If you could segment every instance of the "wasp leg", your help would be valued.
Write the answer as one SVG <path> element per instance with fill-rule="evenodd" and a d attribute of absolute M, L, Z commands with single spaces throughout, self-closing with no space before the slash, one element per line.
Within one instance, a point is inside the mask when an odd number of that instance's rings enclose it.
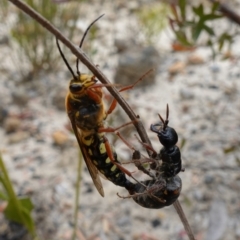
<path fill-rule="evenodd" d="M 133 177 L 132 173 L 125 168 L 119 163 L 115 161 L 112 150 L 111 151 L 111 146 L 108 140 L 104 135 L 103 138 L 107 154 L 112 163 L 118 167 L 122 172 L 126 174 L 133 179 L 139 184 L 145 187 L 146 187 L 143 183 L 139 182 L 135 177 Z"/>
<path fill-rule="evenodd" d="M 152 146 L 148 144 L 141 141 L 136 134 L 133 135 L 136 137 L 138 141 L 145 149 L 150 151 L 153 152 L 151 156 L 151 157 L 155 159 L 157 157 L 157 153 L 153 148 Z"/>
<path fill-rule="evenodd" d="M 108 128 L 103 127 L 99 127 L 97 131 L 99 132 L 97 133 L 103 133 L 105 132 L 112 133 L 122 128 L 131 124 L 135 123 L 137 121 L 131 121 L 129 122 L 124 124 L 120 126 L 115 128 L 107 127 Z"/>
<path fill-rule="evenodd" d="M 140 82 L 150 73 L 154 70 L 152 69 L 149 70 L 144 74 L 134 83 L 130 85 L 124 87 L 119 90 L 119 92 L 121 92 L 132 89 Z M 112 113 L 112 111 L 116 108 L 117 104 L 117 100 L 115 99 L 114 98 L 106 114 L 108 115 Z"/>
<path fill-rule="evenodd" d="M 100 104 L 98 103 L 102 102 L 102 100 L 103 96 L 101 88 L 105 87 L 116 86 L 119 84 L 95 84 L 91 86 L 86 89 L 86 93 L 90 99 L 91 98 L 96 104 Z M 92 76 L 92 81 L 95 81 L 95 76 Z"/>
<path fill-rule="evenodd" d="M 134 163 L 135 166 L 141 171 L 153 178 L 154 178 L 154 175 L 149 171 L 141 164 L 145 163 L 155 163 L 155 161 L 154 159 L 146 158 L 145 156 L 145 162 L 142 158 L 141 160 L 141 155 L 139 151 L 134 148 L 119 132 L 116 132 L 116 134 L 129 148 L 133 150 L 132 161 L 128 163 Z"/>
<path fill-rule="evenodd" d="M 100 91 L 97 92 L 92 90 L 89 88 L 86 90 L 86 92 L 89 97 L 90 98 L 97 104 L 101 103 L 102 101 L 102 92 Z"/>
<path fill-rule="evenodd" d="M 118 192 L 117 195 L 118 197 L 124 199 L 133 198 L 142 197 L 143 195 L 143 199 L 145 197 L 155 198 L 154 199 L 162 203 L 166 203 L 166 200 L 162 198 L 160 198 L 151 193 L 151 190 L 150 189 L 146 189 L 144 192 L 138 193 L 130 194 L 127 196 L 121 196 Z"/>
<path fill-rule="evenodd" d="M 121 196 L 118 192 L 117 195 L 118 197 L 124 199 L 133 198 L 145 195 L 148 193 L 144 192 L 141 192 L 143 193 L 138 193 L 130 194 L 126 196 Z"/>

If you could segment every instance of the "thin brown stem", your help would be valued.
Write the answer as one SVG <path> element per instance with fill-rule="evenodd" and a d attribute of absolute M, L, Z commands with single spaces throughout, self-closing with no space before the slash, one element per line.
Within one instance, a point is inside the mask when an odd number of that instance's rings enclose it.
<path fill-rule="evenodd" d="M 178 214 L 182 222 L 187 233 L 190 240 L 195 240 L 195 238 L 193 234 L 192 230 L 185 215 L 181 206 L 178 200 L 173 204 L 174 206 L 174 207 Z"/>
<path fill-rule="evenodd" d="M 62 33 L 57 29 L 48 21 L 42 16 L 26 4 L 19 0 L 8 0 L 11 2 L 28 15 L 34 19 L 45 28 L 50 32 L 58 39 L 67 47 L 71 50 L 74 55 L 94 74 L 103 84 L 110 84 L 110 82 L 104 74 L 96 67 L 79 47 L 74 45 L 72 42 L 62 35 Z M 119 91 L 113 86 L 107 88 L 111 94 L 117 101 L 124 110 L 129 117 L 133 122 L 142 141 L 150 145 L 151 147 L 151 143 L 140 119 L 132 110 L 128 104 L 119 93 Z M 177 208 L 179 205 L 181 209 L 180 203 L 177 200 L 174 205 L 180 217 L 187 232 L 188 236 L 190 240 L 194 240 L 194 237 L 185 215 L 183 211 L 178 211 Z"/>

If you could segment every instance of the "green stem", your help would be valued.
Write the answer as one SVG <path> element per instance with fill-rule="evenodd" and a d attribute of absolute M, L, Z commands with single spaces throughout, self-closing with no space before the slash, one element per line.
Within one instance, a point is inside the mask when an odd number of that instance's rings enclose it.
<path fill-rule="evenodd" d="M 77 172 L 76 190 L 75 193 L 75 201 L 74 218 L 74 227 L 73 231 L 72 240 L 75 240 L 76 236 L 77 227 L 78 213 L 79 204 L 80 196 L 80 185 L 81 181 L 82 165 L 82 160 L 83 158 L 81 152 L 79 151 L 78 165 Z"/>
<path fill-rule="evenodd" d="M 21 210 L 20 204 L 17 198 L 12 185 L 10 179 L 8 175 L 8 173 L 3 161 L 1 154 L 0 155 L 0 169 L 1 169 L 3 173 L 4 185 L 9 196 L 9 200 L 10 199 L 13 201 L 14 205 L 16 208 L 16 213 L 19 217 L 20 218 L 22 223 L 24 223 L 24 219 L 22 215 Z"/>

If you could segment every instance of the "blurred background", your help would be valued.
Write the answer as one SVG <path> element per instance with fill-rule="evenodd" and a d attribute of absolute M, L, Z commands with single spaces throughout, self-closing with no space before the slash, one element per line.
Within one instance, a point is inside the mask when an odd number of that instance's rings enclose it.
<path fill-rule="evenodd" d="M 178 144 L 181 148 L 182 160 L 185 171 L 179 174 L 184 185 L 179 200 L 197 240 L 216 240 L 221 239 L 231 240 L 240 239 L 240 82 L 240 64 L 239 25 L 233 22 L 219 11 L 219 4 L 208 1 L 157 1 L 153 0 L 129 1 L 122 0 L 110 1 L 24 0 L 53 24 L 74 43 L 78 45 L 87 26 L 102 14 L 106 14 L 90 30 L 83 45 L 83 50 L 107 77 L 112 82 L 125 86 L 135 82 L 149 70 L 154 69 L 132 90 L 121 93 L 134 111 L 141 119 L 157 152 L 162 147 L 155 134 L 149 131 L 150 124 L 158 122 L 158 112 L 165 118 L 166 104 L 170 107 L 169 125 L 175 129 L 179 136 Z M 34 206 L 32 216 L 39 239 L 72 239 L 74 224 L 73 220 L 79 151 L 75 137 L 71 132 L 68 118 L 65 112 L 64 101 L 71 75 L 61 58 L 53 36 L 38 24 L 7 1 L 0 1 L 0 12 L 0 150 L 12 184 L 18 197 L 29 196 Z M 122 199 L 115 195 L 128 196 L 127 191 L 102 178 L 105 197 L 99 195 L 84 164 L 83 168 L 77 226 L 76 239 L 126 240 L 189 239 L 173 206 L 157 210 L 145 209 L 136 204 L 132 199 Z M 7 199 L 2 196 L 8 196 L 0 170 L 0 239 L 33 239 L 20 226 L 15 224 L 6 215 Z M 114 146 L 121 162 L 130 162 L 132 151 L 113 133 L 106 136 Z M 107 119 L 107 126 L 115 127 L 129 121 L 122 109 L 118 107 Z M 134 135 L 137 131 L 132 127 L 121 129 L 121 133 L 127 141 L 146 155 L 145 151 Z M 61 44 L 62 49 L 74 72 L 76 58 L 68 49 Z M 126 163 L 125 167 L 134 172 L 134 176 L 141 181 L 148 178 L 131 164 Z M 226 1 L 229 8 L 237 12 L 240 6 L 240 0 Z M 104 101 L 108 106 L 113 98 L 105 89 Z M 85 66 L 80 63 L 80 71 L 91 74 Z"/>

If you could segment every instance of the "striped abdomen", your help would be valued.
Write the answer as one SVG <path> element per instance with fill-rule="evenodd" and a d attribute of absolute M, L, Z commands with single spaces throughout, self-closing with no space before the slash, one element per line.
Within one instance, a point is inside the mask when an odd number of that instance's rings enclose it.
<path fill-rule="evenodd" d="M 88 136 L 83 137 L 82 141 L 87 151 L 87 152 L 93 163 L 95 165 L 99 172 L 101 172 L 105 177 L 116 185 L 123 187 L 127 187 L 130 183 L 127 179 L 125 175 L 110 159 L 106 150 L 104 139 L 104 134 L 94 133 L 96 134 L 91 134 Z M 116 162 L 119 163 L 117 159 L 117 155 L 115 151 L 111 145 L 111 147 L 112 153 Z"/>

